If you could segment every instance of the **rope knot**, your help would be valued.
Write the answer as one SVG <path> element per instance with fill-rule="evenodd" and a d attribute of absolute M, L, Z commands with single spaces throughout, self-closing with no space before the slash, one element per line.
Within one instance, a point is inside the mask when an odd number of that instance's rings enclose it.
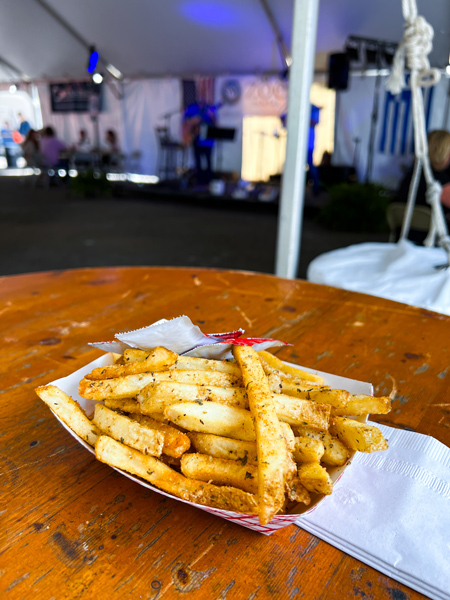
<path fill-rule="evenodd" d="M 432 206 L 437 203 L 439 205 L 442 192 L 442 186 L 439 182 L 435 181 L 428 183 L 426 193 L 426 202 Z"/>
<path fill-rule="evenodd" d="M 422 87 L 429 87 L 436 84 L 440 79 L 440 74 L 438 70 L 430 68 L 430 64 L 428 59 L 428 55 L 432 49 L 432 42 L 434 31 L 431 25 L 421 16 L 416 16 L 407 20 L 403 38 L 401 43 L 398 47 L 395 55 L 391 73 L 386 85 L 387 89 L 393 94 L 398 94 L 405 86 L 404 74 L 405 64 L 412 71 L 418 72 L 418 85 Z"/>

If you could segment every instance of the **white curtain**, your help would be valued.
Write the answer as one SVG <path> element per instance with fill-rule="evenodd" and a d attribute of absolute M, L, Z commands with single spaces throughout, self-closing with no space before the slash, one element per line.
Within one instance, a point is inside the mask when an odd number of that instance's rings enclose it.
<path fill-rule="evenodd" d="M 171 78 L 169 79 L 149 79 L 133 81 L 125 84 L 125 97 L 123 103 L 123 124 L 126 143 L 126 150 L 129 155 L 136 151 L 141 151 L 141 172 L 145 174 L 157 174 L 158 145 L 155 128 L 169 123 L 171 138 L 179 141 L 181 137 L 181 126 L 182 104 L 180 80 Z M 164 115 L 173 113 L 168 119 L 164 119 Z"/>

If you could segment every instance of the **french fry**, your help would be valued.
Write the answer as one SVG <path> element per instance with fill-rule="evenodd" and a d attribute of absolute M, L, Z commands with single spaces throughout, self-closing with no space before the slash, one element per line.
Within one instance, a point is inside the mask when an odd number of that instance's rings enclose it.
<path fill-rule="evenodd" d="M 256 514 L 258 510 L 257 500 L 255 496 L 239 489 L 226 486 L 217 486 L 188 478 L 172 469 L 161 461 L 149 455 L 145 455 L 118 442 L 107 436 L 102 435 L 98 440 L 95 448 L 96 456 L 100 461 L 138 476 L 166 492 L 188 501 L 221 509 L 252 514 Z"/>
<path fill-rule="evenodd" d="M 293 451 L 295 447 L 295 436 L 293 431 L 291 427 L 288 423 L 281 421 L 279 421 L 282 434 L 286 442 L 287 447 L 290 452 L 294 452 Z"/>
<path fill-rule="evenodd" d="M 334 435 L 350 449 L 362 452 L 371 452 L 384 450 L 388 449 L 388 445 L 380 430 L 375 426 L 360 422 L 344 417 L 333 417 L 330 423 L 330 433 Z"/>
<path fill-rule="evenodd" d="M 122 365 L 117 364 L 96 368 L 89 374 L 85 376 L 86 379 L 95 380 L 102 380 L 140 373 L 160 371 L 167 369 L 176 363 L 178 356 L 177 354 L 162 347 L 158 347 L 146 353 L 146 357 L 142 361 L 132 362 Z"/>
<path fill-rule="evenodd" d="M 187 435 L 191 441 L 192 445 L 198 453 L 210 455 L 217 458 L 229 459 L 238 461 L 243 465 L 257 463 L 256 442 L 237 440 L 217 435 L 194 432 L 189 432 Z"/>
<path fill-rule="evenodd" d="M 161 455 L 164 443 L 164 434 L 159 431 L 145 427 L 132 419 L 111 410 L 100 404 L 96 404 L 93 421 L 101 431 L 126 445 L 136 449 L 146 454 L 157 456 Z"/>
<path fill-rule="evenodd" d="M 359 416 L 369 414 L 386 414 L 390 412 L 391 408 L 391 402 L 389 397 L 376 397 L 365 395 L 349 395 L 349 399 L 346 406 L 332 408 L 332 416 Z"/>
<path fill-rule="evenodd" d="M 297 503 L 301 503 L 309 505 L 311 501 L 311 498 L 309 493 L 301 482 L 297 475 L 292 480 L 286 487 L 286 492 L 288 496 L 289 500 Z"/>
<path fill-rule="evenodd" d="M 340 466 L 344 465 L 348 458 L 349 454 L 347 447 L 336 437 L 325 431 L 320 432 L 309 427 L 301 426 L 297 426 L 293 428 L 296 436 L 303 437 L 307 437 L 322 442 L 324 447 L 324 451 L 321 462 L 330 466 Z"/>
<path fill-rule="evenodd" d="M 234 460 L 218 458 L 209 455 L 194 453 L 196 454 L 186 454 L 181 457 L 181 472 L 187 477 L 216 484 L 234 486 L 252 494 L 256 494 L 258 489 L 258 471 L 257 467 L 249 464 L 243 465 L 239 462 Z"/>
<path fill-rule="evenodd" d="M 179 356 L 175 364 L 173 365 L 172 369 L 185 370 L 215 371 L 226 373 L 239 379 L 241 376 L 240 371 L 236 363 L 222 360 L 213 360 L 195 357 Z"/>
<path fill-rule="evenodd" d="M 157 372 L 129 375 L 112 379 L 102 380 L 90 380 L 85 378 L 80 381 L 79 388 L 79 395 L 87 399 L 98 400 L 104 400 L 105 398 L 116 399 L 122 399 L 136 396 L 142 389 L 151 383 L 162 381 L 174 381 L 185 383 L 204 385 L 230 386 L 238 383 L 235 377 L 228 374 L 215 371 L 184 371 L 169 370 Z"/>
<path fill-rule="evenodd" d="M 281 510 L 285 502 L 284 491 L 288 473 L 287 474 L 289 460 L 287 448 L 273 404 L 272 396 L 258 354 L 249 346 L 233 346 L 233 352 L 234 356 L 241 370 L 244 386 L 247 392 L 251 414 L 254 418 L 258 461 L 258 479 L 259 519 L 262 524 L 267 524 L 277 512 Z"/>
<path fill-rule="evenodd" d="M 126 413 L 130 413 L 141 414 L 141 408 L 139 402 L 133 398 L 115 399 L 106 398 L 104 401 L 104 405 L 108 408 L 114 410 L 118 410 Z"/>
<path fill-rule="evenodd" d="M 263 350 L 258 353 L 261 359 L 273 369 L 280 371 L 284 374 L 292 377 L 296 379 L 301 379 L 314 382 L 323 385 L 324 381 L 322 377 L 320 376 L 286 364 L 273 354 Z"/>
<path fill-rule="evenodd" d="M 226 404 L 240 408 L 248 408 L 248 403 L 245 390 L 239 387 L 224 387 L 209 385 L 204 386 L 202 385 L 184 384 L 171 381 L 162 381 L 157 383 L 151 384 L 142 389 L 137 396 L 137 400 L 140 402 L 143 413 L 156 411 L 162 412 L 166 406 L 179 402 L 188 401 L 197 403 L 211 401 Z"/>
<path fill-rule="evenodd" d="M 147 428 L 161 432 L 164 437 L 164 441 L 162 451 L 165 454 L 174 458 L 178 458 L 190 448 L 190 440 L 188 436 L 174 427 L 170 425 L 162 423 L 150 417 L 136 414 L 131 416 L 131 418 Z"/>
<path fill-rule="evenodd" d="M 81 408 L 73 399 L 64 392 L 55 386 L 51 385 L 37 387 L 36 392 L 40 399 L 44 401 L 54 413 L 58 415 L 64 423 L 86 442 L 92 446 L 94 446 L 101 432 L 94 423 L 90 421 Z"/>
<path fill-rule="evenodd" d="M 298 478 L 305 488 L 310 492 L 328 495 L 332 493 L 333 484 L 331 479 L 325 468 L 318 463 L 306 463 L 298 466 Z"/>
<path fill-rule="evenodd" d="M 127 363 L 140 362 L 145 360 L 151 350 L 147 350 L 133 349 L 125 349 L 123 356 L 124 362 L 126 365 Z"/>
<path fill-rule="evenodd" d="M 312 439 L 308 437 L 295 437 L 295 445 L 293 453 L 294 458 L 297 463 L 320 462 L 324 454 L 325 450 L 323 442 L 319 440 Z"/>
<path fill-rule="evenodd" d="M 165 417 L 177 425 L 187 430 L 218 435 L 246 441 L 255 441 L 255 430 L 250 412 L 245 410 L 212 402 L 208 402 L 201 404 L 188 402 L 184 402 L 167 406 L 164 412 Z"/>
<path fill-rule="evenodd" d="M 270 394 L 275 412 L 279 420 L 283 421 L 292 425 L 306 425 L 321 430 L 327 430 L 329 425 L 330 406 L 326 404 L 316 404 L 307 400 L 295 399 L 286 395 L 276 394 Z"/>

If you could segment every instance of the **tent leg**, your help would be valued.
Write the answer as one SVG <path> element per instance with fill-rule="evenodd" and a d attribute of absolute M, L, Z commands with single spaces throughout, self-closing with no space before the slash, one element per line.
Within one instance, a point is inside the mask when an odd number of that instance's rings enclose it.
<path fill-rule="evenodd" d="M 295 0 L 292 39 L 292 65 L 290 72 L 288 107 L 286 160 L 284 170 L 279 215 L 275 275 L 292 279 L 296 277 L 299 260 L 305 185 L 305 168 L 307 156 L 307 143 L 310 124 L 310 90 L 313 77 L 319 0 Z"/>

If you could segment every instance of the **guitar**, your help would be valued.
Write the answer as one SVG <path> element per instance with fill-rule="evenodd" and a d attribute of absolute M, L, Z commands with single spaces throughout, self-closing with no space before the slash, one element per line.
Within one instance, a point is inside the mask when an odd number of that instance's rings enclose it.
<path fill-rule="evenodd" d="M 219 109 L 223 106 L 223 102 L 212 106 L 207 106 L 203 109 L 202 114 L 195 115 L 184 119 L 182 126 L 182 131 L 181 136 L 183 145 L 187 147 L 193 144 L 200 134 L 202 125 L 215 125 L 215 111 Z"/>

